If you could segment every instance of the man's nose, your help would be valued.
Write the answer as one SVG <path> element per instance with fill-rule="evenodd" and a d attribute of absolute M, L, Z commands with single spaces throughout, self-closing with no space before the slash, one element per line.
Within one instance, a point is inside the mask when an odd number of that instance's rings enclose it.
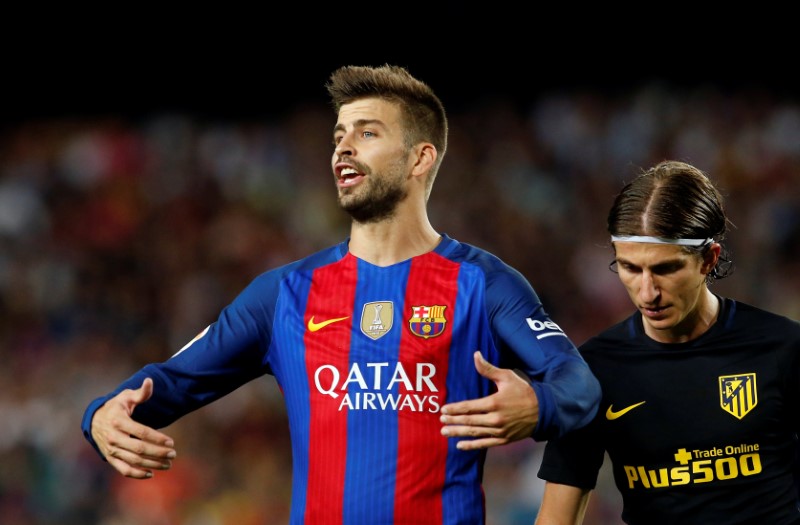
<path fill-rule="evenodd" d="M 338 143 L 336 144 L 334 152 L 339 156 L 348 155 L 353 155 L 354 151 L 350 137 L 347 133 L 343 136 L 342 136 Z"/>
<path fill-rule="evenodd" d="M 646 271 L 642 272 L 639 293 L 641 300 L 647 303 L 651 303 L 655 301 L 660 294 L 660 290 L 652 274 Z"/>

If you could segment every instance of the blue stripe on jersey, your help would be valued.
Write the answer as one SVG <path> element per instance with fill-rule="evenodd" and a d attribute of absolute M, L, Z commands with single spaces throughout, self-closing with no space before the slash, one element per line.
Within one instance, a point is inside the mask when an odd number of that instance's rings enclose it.
<path fill-rule="evenodd" d="M 350 363 L 358 363 L 366 381 L 366 389 L 353 382 L 349 383 L 347 392 L 353 402 L 357 398 L 362 405 L 365 401 L 363 395 L 398 396 L 398 387 L 396 383 L 391 390 L 385 389 L 394 371 L 393 363 L 398 361 L 400 336 L 404 327 L 398 324 L 402 321 L 399 310 L 402 306 L 410 265 L 408 261 L 388 268 L 380 268 L 360 260 L 357 267 L 359 276 L 353 307 L 353 318 Z M 363 407 L 357 410 L 350 409 L 348 417 L 348 435 L 361 437 L 348 441 L 345 486 L 345 506 L 343 510 L 343 523 L 367 523 L 376 516 L 392 516 L 393 510 L 398 441 L 398 411 L 390 409 L 368 409 Z M 389 332 L 375 340 L 361 332 L 361 324 L 364 305 L 380 301 L 389 301 L 393 303 L 394 325 Z M 366 363 L 387 363 L 385 367 L 367 367 Z M 374 382 L 378 369 L 380 373 L 380 384 L 378 389 Z M 384 477 L 376 479 L 375 474 L 379 470 L 385 473 Z M 378 405 L 382 399 L 371 399 Z"/>
<path fill-rule="evenodd" d="M 311 271 L 298 271 L 289 274 L 285 280 L 281 282 L 278 298 L 274 326 L 273 347 L 277 344 L 295 350 L 291 352 L 270 350 L 269 355 L 273 372 L 283 391 L 287 410 L 290 418 L 291 442 L 293 454 L 293 465 L 291 523 L 303 523 L 307 495 L 305 488 L 308 482 L 308 450 L 310 437 L 309 433 L 298 429 L 308 428 L 310 397 L 309 385 L 304 356 L 305 352 L 303 339 L 305 331 L 304 314 L 311 284 Z M 291 386 L 285 389 L 283 383 Z"/>
<path fill-rule="evenodd" d="M 476 266 L 461 262 L 459 272 L 453 322 L 454 328 L 452 338 L 447 385 L 448 393 L 447 402 L 484 397 L 491 392 L 491 383 L 475 372 L 473 352 L 479 350 L 490 363 L 497 363 L 497 354 L 486 314 L 485 279 L 483 271 Z M 486 454 L 485 450 L 475 451 L 461 451 L 456 448 L 458 440 L 450 439 L 448 445 L 447 471 L 449 479 L 460 482 L 459 489 L 446 491 L 443 498 L 443 509 L 444 523 L 454 523 L 475 522 L 476 516 L 484 517 L 483 496 L 480 483 L 474 483 L 482 478 L 482 466 Z"/>

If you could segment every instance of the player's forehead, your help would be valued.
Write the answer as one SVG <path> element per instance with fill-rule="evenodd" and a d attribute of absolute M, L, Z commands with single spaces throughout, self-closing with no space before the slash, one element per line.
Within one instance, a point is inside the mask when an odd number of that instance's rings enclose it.
<path fill-rule="evenodd" d="M 616 260 L 623 261 L 643 267 L 652 266 L 683 260 L 690 256 L 683 247 L 675 245 L 669 244 L 646 243 L 640 242 L 624 242 L 619 241 L 614 242 L 615 256 Z"/>
<path fill-rule="evenodd" d="M 399 126 L 400 122 L 400 110 L 399 105 L 377 97 L 369 97 L 355 100 L 341 106 L 338 113 L 335 129 L 340 130 L 352 129 L 365 123 L 375 123 L 387 127 Z"/>

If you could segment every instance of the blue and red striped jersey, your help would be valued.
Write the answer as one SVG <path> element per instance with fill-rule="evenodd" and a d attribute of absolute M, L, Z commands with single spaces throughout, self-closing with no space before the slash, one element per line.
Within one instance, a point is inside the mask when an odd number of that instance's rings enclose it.
<path fill-rule="evenodd" d="M 490 253 L 445 236 L 433 251 L 387 267 L 375 266 L 348 253 L 348 241 L 258 276 L 222 311 L 219 318 L 167 361 L 146 366 L 110 393 L 90 403 L 82 424 L 85 436 L 94 446 L 89 429 L 94 410 L 125 388 L 138 388 L 146 376 L 154 378 L 154 397 L 135 409 L 134 419 L 159 429 L 264 374 L 274 375 L 285 398 L 291 434 L 293 459 L 291 524 L 484 524 L 485 516 L 482 475 L 486 451 L 462 451 L 441 434 L 440 407 L 447 403 L 490 395 L 495 385 L 475 371 L 473 353 L 479 350 L 490 363 L 527 373 L 539 401 L 539 422 L 532 438 L 543 441 L 588 423 L 594 415 L 600 398 L 599 386 L 571 340 L 547 314 L 532 286 L 521 274 Z"/>

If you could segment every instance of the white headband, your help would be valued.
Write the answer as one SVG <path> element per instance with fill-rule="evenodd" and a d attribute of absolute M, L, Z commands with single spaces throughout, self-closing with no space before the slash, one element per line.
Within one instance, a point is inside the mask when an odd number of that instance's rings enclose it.
<path fill-rule="evenodd" d="M 702 246 L 713 241 L 713 238 L 699 239 L 675 239 L 647 236 L 616 236 L 612 235 L 611 238 L 612 242 L 616 241 L 645 243 L 668 244 L 684 246 L 692 246 L 697 247 Z"/>

